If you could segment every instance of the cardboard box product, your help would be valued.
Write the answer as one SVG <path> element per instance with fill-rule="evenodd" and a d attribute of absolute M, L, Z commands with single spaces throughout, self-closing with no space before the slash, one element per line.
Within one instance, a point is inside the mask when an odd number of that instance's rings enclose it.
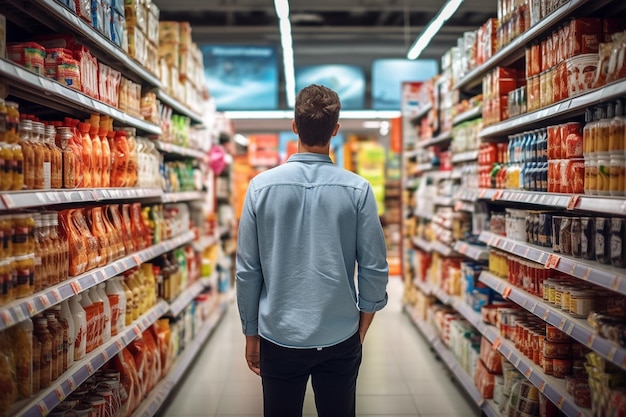
<path fill-rule="evenodd" d="M 159 44 L 164 43 L 173 43 L 177 44 L 180 43 L 180 26 L 179 22 L 167 21 L 159 21 Z"/>
<path fill-rule="evenodd" d="M 603 28 L 602 23 L 602 19 L 598 18 L 579 18 L 570 20 L 569 54 L 568 57 L 573 57 L 582 54 L 597 53 L 599 49 L 599 44 L 602 38 L 602 34 Z"/>
<path fill-rule="evenodd" d="M 148 11 L 147 34 L 148 40 L 153 44 L 158 46 L 159 42 L 159 26 L 160 10 L 155 3 L 151 2 L 148 7 Z"/>
<path fill-rule="evenodd" d="M 146 46 L 147 54 L 147 58 L 145 63 L 146 67 L 149 71 L 155 75 L 158 75 L 159 71 L 159 66 L 158 62 L 159 60 L 158 51 L 157 47 L 152 44 L 148 43 Z"/>
<path fill-rule="evenodd" d="M 158 55 L 159 59 L 163 59 L 168 65 L 173 67 L 180 68 L 179 63 L 180 48 L 179 43 L 167 42 L 160 42 L 158 50 Z"/>
<path fill-rule="evenodd" d="M 129 55 L 139 62 L 143 64 L 145 63 L 147 56 L 145 35 L 143 33 L 138 27 L 129 27 L 127 24 L 128 44 L 128 51 Z"/>
<path fill-rule="evenodd" d="M 125 18 L 128 26 L 138 27 L 142 31 L 146 31 L 147 19 L 147 11 L 142 2 L 131 5 L 125 5 Z"/>
<path fill-rule="evenodd" d="M 189 47 L 192 43 L 192 28 L 189 22 L 180 22 L 179 26 L 180 38 L 181 47 L 184 46 Z"/>
<path fill-rule="evenodd" d="M 124 15 L 119 13 L 114 9 L 112 9 L 111 20 L 110 24 L 111 36 L 111 41 L 116 45 L 121 48 L 123 47 L 123 43 L 125 36 L 126 25 L 126 21 Z"/>

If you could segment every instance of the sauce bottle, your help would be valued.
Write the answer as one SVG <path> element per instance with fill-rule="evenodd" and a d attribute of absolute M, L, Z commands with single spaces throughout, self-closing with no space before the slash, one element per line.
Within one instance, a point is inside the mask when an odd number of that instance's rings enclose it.
<path fill-rule="evenodd" d="M 82 158 L 83 179 L 82 188 L 91 188 L 93 185 L 93 181 L 94 169 L 92 161 L 93 150 L 92 141 L 89 133 L 90 129 L 90 125 L 87 123 L 79 123 L 78 127 L 81 135 L 82 141 Z"/>
<path fill-rule="evenodd" d="M 52 371 L 53 339 L 48 327 L 48 322 L 46 317 L 37 317 L 35 320 L 34 334 L 40 343 L 41 345 L 41 351 L 39 367 L 40 378 L 39 381 L 39 386 L 41 389 L 49 387 L 51 385 L 52 377 Z"/>
<path fill-rule="evenodd" d="M 63 338 L 63 331 L 56 319 L 54 313 L 47 313 L 46 315 L 48 331 L 51 333 L 52 345 L 51 376 L 53 382 L 63 373 L 62 366 Z"/>
<path fill-rule="evenodd" d="M 75 119 L 66 119 L 66 124 L 70 129 L 72 135 L 69 141 L 68 145 L 71 151 L 74 155 L 74 180 L 75 188 L 80 188 L 84 187 L 83 182 L 84 168 L 82 154 L 83 156 L 82 143 L 82 136 L 77 127 L 78 123 Z"/>
<path fill-rule="evenodd" d="M 68 327 L 67 356 L 67 370 L 73 365 L 74 361 L 75 350 L 76 332 L 76 328 L 74 318 L 72 314 L 68 300 L 66 300 L 61 303 L 61 318 L 66 322 Z"/>
<path fill-rule="evenodd" d="M 113 187 L 125 187 L 128 182 L 128 163 L 129 155 L 128 142 L 124 131 L 116 131 L 112 146 L 111 148 L 112 156 L 111 185 Z"/>
<path fill-rule="evenodd" d="M 56 129 L 54 125 L 48 125 L 45 129 L 45 141 L 51 152 L 51 188 L 55 189 L 59 189 L 63 187 L 63 157 L 61 149 L 57 146 L 55 141 L 56 135 Z"/>
<path fill-rule="evenodd" d="M 74 319 L 75 332 L 74 351 L 74 361 L 79 361 L 86 355 L 87 319 L 86 313 L 81 304 L 82 296 L 85 293 L 80 293 L 70 299 L 69 305 L 72 316 Z"/>
<path fill-rule="evenodd" d="M 103 163 L 102 141 L 98 134 L 99 134 L 99 126 L 95 125 L 90 127 L 90 136 L 92 143 L 92 161 L 91 161 L 93 170 L 92 185 L 94 188 L 98 188 L 102 187 Z"/>
<path fill-rule="evenodd" d="M 62 159 L 62 187 L 68 189 L 76 188 L 76 155 L 70 146 L 70 142 L 73 136 L 69 127 L 61 127 L 57 130 L 57 134 L 55 140 L 58 148 L 60 148 Z"/>
<path fill-rule="evenodd" d="M 23 158 L 24 182 L 25 189 L 35 189 L 35 145 L 32 140 L 32 121 L 27 119 L 20 120 L 20 145 L 22 150 Z"/>
<path fill-rule="evenodd" d="M 7 113 L 5 138 L 7 143 L 11 150 L 11 171 L 12 173 L 11 190 L 20 190 L 24 188 L 24 180 L 23 163 L 24 159 L 21 147 L 19 144 L 19 124 L 20 120 L 19 105 L 13 102 L 6 102 Z"/>

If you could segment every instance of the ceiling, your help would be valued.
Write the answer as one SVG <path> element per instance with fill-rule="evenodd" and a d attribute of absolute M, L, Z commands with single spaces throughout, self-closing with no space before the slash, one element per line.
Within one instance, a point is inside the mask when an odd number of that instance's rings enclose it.
<path fill-rule="evenodd" d="M 370 77 L 370 69 L 372 61 L 379 58 L 405 58 L 408 49 L 424 27 L 432 20 L 446 0 L 290 0 L 290 9 L 295 65 L 342 64 L 362 66 L 367 81 Z M 272 0 L 224 0 L 212 1 L 190 0 L 153 0 L 161 10 L 161 20 L 187 21 L 191 23 L 193 40 L 197 43 L 261 45 L 280 46 L 278 23 Z M 496 0 L 465 0 L 456 13 L 436 36 L 420 58 L 431 58 L 439 61 L 442 55 L 454 45 L 463 32 L 474 30 L 496 14 Z M 280 92 L 281 107 L 284 108 L 284 92 Z M 370 97 L 369 84 L 365 96 Z M 369 106 L 368 98 L 365 106 Z"/>

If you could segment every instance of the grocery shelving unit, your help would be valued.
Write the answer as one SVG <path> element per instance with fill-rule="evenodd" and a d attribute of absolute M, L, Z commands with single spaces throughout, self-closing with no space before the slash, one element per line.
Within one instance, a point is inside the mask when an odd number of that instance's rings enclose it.
<path fill-rule="evenodd" d="M 217 293 L 217 275 L 214 271 L 213 276 L 200 278 L 192 283 L 169 303 L 161 300 L 137 320 L 71 367 L 47 388 L 13 405 L 9 412 L 11 416 L 42 417 L 47 415 L 85 381 L 163 316 L 177 316 L 200 294 L 208 289 L 212 290 L 213 313 L 173 365 L 169 373 L 141 405 L 135 415 L 153 416 L 161 404 L 154 399 L 163 397 L 182 376 L 219 322 L 227 306 L 228 298 Z M 161 140 L 163 133 L 161 126 L 130 114 L 51 79 L 36 74 L 6 59 L 0 59 L 0 78 L 9 95 L 22 102 L 44 107 L 72 117 L 83 118 L 93 113 L 109 116 L 116 127 L 134 127 L 139 136 L 149 137 L 166 159 L 194 159 L 202 163 L 208 163 L 207 152 L 178 145 Z M 171 108 L 174 113 L 188 117 L 193 125 L 201 124 L 204 117 L 161 89 L 161 82 L 157 76 L 94 28 L 56 0 L 42 0 L 35 2 L 8 0 L 4 5 L 2 13 L 10 23 L 32 20 L 37 27 L 44 28 L 51 33 L 65 33 L 73 36 L 90 50 L 98 61 L 122 73 L 125 77 L 142 86 L 143 91 L 154 91 L 162 104 Z M 190 230 L 75 277 L 71 277 L 61 283 L 0 307 L 0 331 L 39 314 L 51 307 L 125 272 L 185 245 L 193 243 L 194 249 L 199 252 L 220 242 L 221 236 L 217 230 L 212 236 L 196 236 L 196 232 Z M 203 191 L 164 192 L 161 188 L 91 188 L 4 192 L 0 193 L 0 212 L 24 209 L 76 207 L 96 203 L 136 201 L 164 204 L 207 200 L 211 193 Z"/>

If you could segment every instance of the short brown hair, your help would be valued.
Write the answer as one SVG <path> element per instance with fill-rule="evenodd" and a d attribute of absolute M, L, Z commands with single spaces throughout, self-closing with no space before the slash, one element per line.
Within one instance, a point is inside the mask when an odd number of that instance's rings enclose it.
<path fill-rule="evenodd" d="M 295 106 L 295 122 L 300 140 L 305 144 L 309 146 L 325 146 L 330 140 L 338 121 L 341 105 L 339 98 L 336 92 L 326 87 L 319 85 L 311 85 L 301 90 L 297 96 Z"/>

